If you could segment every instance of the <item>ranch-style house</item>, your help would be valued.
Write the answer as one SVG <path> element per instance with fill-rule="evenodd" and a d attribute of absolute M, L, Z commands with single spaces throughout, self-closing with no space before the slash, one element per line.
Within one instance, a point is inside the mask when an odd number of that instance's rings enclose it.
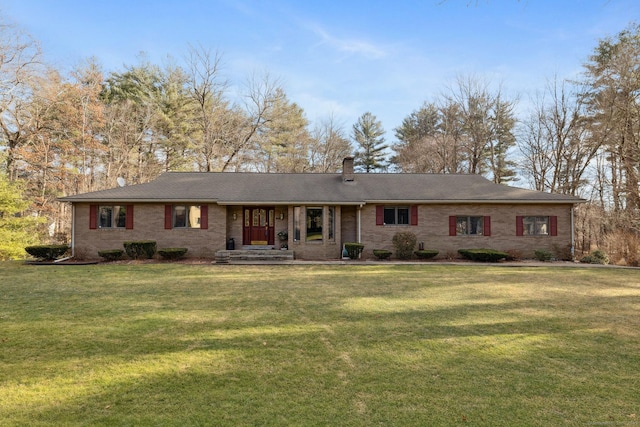
<path fill-rule="evenodd" d="M 72 203 L 72 249 L 75 256 L 89 259 L 98 257 L 98 251 L 122 248 L 124 241 L 155 240 L 158 247 L 188 247 L 187 256 L 214 258 L 218 252 L 230 249 L 286 249 L 298 259 L 311 260 L 341 259 L 345 242 L 364 243 L 363 259 L 373 258 L 372 249 L 393 249 L 392 238 L 399 231 L 413 231 L 422 247 L 439 251 L 440 257 L 455 253 L 462 248 L 486 248 L 516 252 L 528 258 L 536 250 L 573 250 L 574 234 L 574 207 L 585 200 L 576 197 L 522 189 L 494 183 L 478 175 L 454 174 L 376 174 L 354 173 L 353 158 L 345 158 L 342 173 L 322 173 L 166 172 L 152 182 L 63 197 L 59 201 Z"/>

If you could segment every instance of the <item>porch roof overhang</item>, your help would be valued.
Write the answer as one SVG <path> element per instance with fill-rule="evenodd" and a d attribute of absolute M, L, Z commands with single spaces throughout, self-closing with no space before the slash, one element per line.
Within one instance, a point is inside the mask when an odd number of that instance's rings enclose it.
<path fill-rule="evenodd" d="M 365 204 L 365 202 L 339 202 L 317 201 L 310 200 L 306 201 L 293 201 L 285 202 L 279 201 L 275 202 L 265 201 L 235 201 L 231 202 L 219 201 L 218 204 L 225 206 L 287 206 L 302 205 L 306 206 L 313 205 L 322 205 L 345 206 L 356 206 Z"/>

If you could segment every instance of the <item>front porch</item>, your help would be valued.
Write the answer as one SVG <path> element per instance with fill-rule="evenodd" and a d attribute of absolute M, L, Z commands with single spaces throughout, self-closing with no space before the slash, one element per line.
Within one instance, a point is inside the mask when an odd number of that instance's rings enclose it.
<path fill-rule="evenodd" d="M 331 206 L 316 204 L 311 206 L 281 205 L 232 205 L 226 206 L 226 250 L 218 246 L 220 262 L 258 260 L 258 261 L 269 260 L 294 259 L 293 250 L 295 250 L 295 258 L 309 260 L 340 259 L 342 252 L 342 241 L 356 241 L 357 235 L 356 229 L 358 222 L 356 206 Z M 226 253 L 231 250 L 251 250 L 251 252 Z M 267 250 L 261 254 L 255 250 Z M 280 250 L 284 247 L 285 251 Z"/>

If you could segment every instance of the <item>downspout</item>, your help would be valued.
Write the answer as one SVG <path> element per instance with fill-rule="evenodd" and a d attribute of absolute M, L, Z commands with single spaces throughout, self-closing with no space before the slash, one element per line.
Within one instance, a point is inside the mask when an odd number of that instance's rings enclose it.
<path fill-rule="evenodd" d="M 571 225 L 571 243 L 570 247 L 571 259 L 575 261 L 575 239 L 574 218 L 574 211 L 575 205 L 572 205 L 571 208 L 570 213 L 571 213 L 570 217 Z"/>
<path fill-rule="evenodd" d="M 71 241 L 71 256 L 66 257 L 58 259 L 53 261 L 55 263 L 61 262 L 74 258 L 75 254 L 75 204 L 72 203 L 72 220 Z"/>
<path fill-rule="evenodd" d="M 360 204 L 357 210 L 357 243 L 361 243 L 361 210 L 363 206 L 364 205 Z"/>

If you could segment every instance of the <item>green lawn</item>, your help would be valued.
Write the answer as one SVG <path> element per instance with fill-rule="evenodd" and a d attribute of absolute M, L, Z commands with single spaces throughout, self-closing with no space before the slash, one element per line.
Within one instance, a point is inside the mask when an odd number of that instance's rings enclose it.
<path fill-rule="evenodd" d="M 72 266 L 29 266 L 7 261 L 0 264 L 0 425 L 72 425 L 361 426 L 436 426 L 440 425 L 537 426 L 639 425 L 640 418 L 640 270 L 588 268 L 416 265 L 256 266 L 155 264 Z"/>

